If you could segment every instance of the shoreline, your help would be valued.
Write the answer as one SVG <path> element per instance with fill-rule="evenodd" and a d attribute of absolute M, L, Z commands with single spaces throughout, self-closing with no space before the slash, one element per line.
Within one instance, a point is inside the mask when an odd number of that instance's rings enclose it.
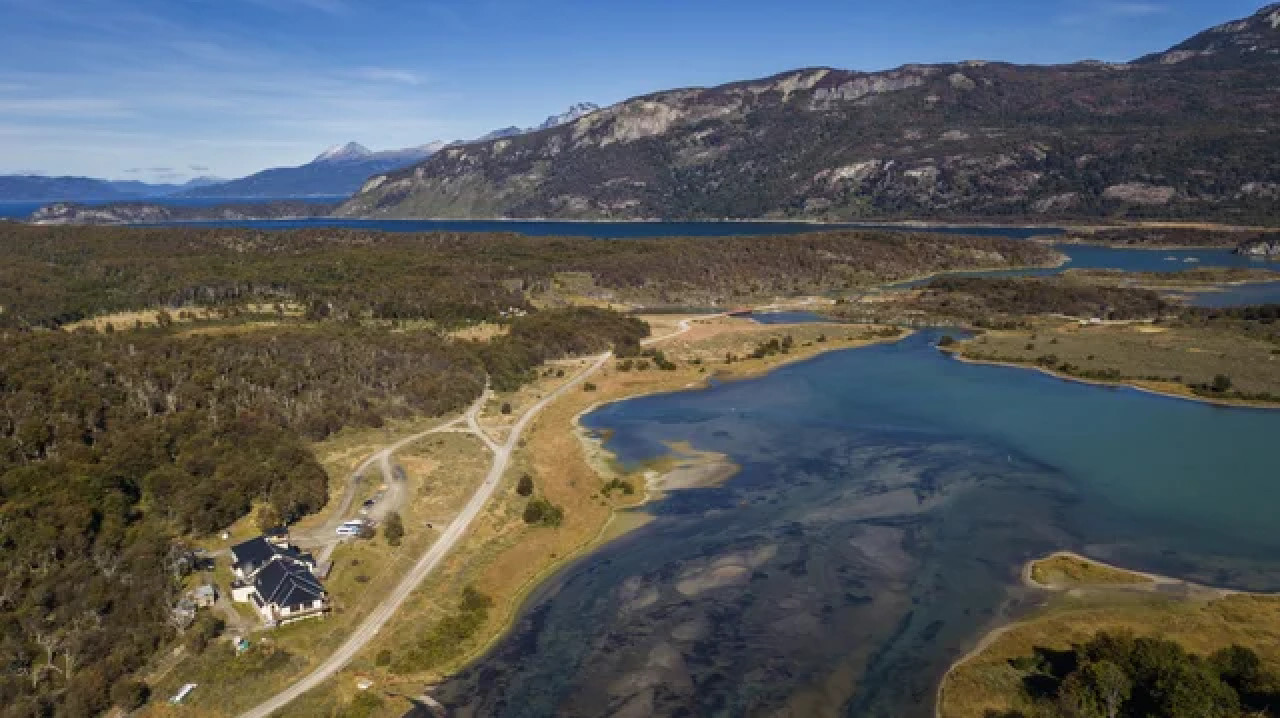
<path fill-rule="evenodd" d="M 511 635 L 531 597 L 553 577 L 568 566 L 583 559 L 649 522 L 643 519 L 618 531 L 617 524 L 630 513 L 662 498 L 662 492 L 651 488 L 647 481 L 635 501 L 613 507 L 590 539 L 583 542 L 543 566 L 520 586 L 509 602 L 496 630 L 478 646 L 438 673 L 436 679 L 427 684 L 428 689 L 474 666 L 496 645 Z M 655 381 L 655 385 L 619 396 L 593 402 L 573 415 L 568 430 L 578 438 L 585 454 L 573 460 L 581 460 L 602 483 L 608 479 L 585 453 L 588 431 L 579 421 L 582 417 L 605 406 L 648 396 L 709 389 L 711 381 L 734 381 L 755 379 L 779 369 L 836 351 L 851 351 L 903 340 L 914 334 L 914 330 L 902 329 L 897 336 L 865 340 L 853 346 L 814 346 L 815 351 L 783 357 L 776 361 L 727 376 L 708 373 L 699 380 L 675 387 L 676 382 Z M 612 453 L 603 448 L 603 442 L 599 440 L 593 449 L 601 456 L 613 457 Z M 734 471 L 720 480 L 729 481 L 740 467 L 733 463 Z M 835 326 L 857 326 L 852 324 L 831 323 Z M 672 454 L 666 454 L 658 460 L 669 458 Z M 775 325 L 782 329 L 788 325 Z"/>
<path fill-rule="evenodd" d="M 1037 371 L 1053 378 L 1101 387 L 1127 389 L 1165 398 L 1195 402 L 1219 408 L 1252 409 L 1273 411 L 1280 410 L 1280 404 L 1257 402 L 1240 399 L 1214 399 L 1186 394 L 1182 394 L 1134 383 L 1123 379 L 1113 381 L 1078 377 L 1034 364 L 978 359 L 964 356 L 954 349 L 939 347 L 939 350 L 953 359 L 965 363 Z"/>
<path fill-rule="evenodd" d="M 1020 584 L 1048 595 L 1068 593 L 1072 591 L 1094 589 L 1159 593 L 1163 589 L 1173 586 L 1181 586 L 1202 597 L 1217 599 L 1238 595 L 1247 596 L 1272 597 L 1280 594 L 1248 591 L 1210 586 L 1168 576 L 1124 567 L 1098 559 L 1092 558 L 1068 549 L 1063 549 L 1025 561 L 1019 573 Z M 1040 583 L 1032 578 L 1032 570 L 1037 563 L 1061 557 L 1082 561 L 1104 568 L 1137 576 L 1146 579 L 1146 583 L 1131 583 L 1102 585 L 1058 586 Z M 949 664 L 939 681 L 935 694 L 934 718 L 946 718 L 943 712 L 942 695 L 948 680 L 955 671 L 966 663 L 980 656 L 1002 637 L 1028 623 L 1031 615 L 1016 619 L 1005 619 L 982 635 L 974 646 Z"/>

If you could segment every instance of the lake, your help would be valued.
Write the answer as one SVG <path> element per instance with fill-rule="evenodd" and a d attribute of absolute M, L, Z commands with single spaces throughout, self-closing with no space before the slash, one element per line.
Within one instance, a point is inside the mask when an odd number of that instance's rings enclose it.
<path fill-rule="evenodd" d="M 947 666 L 991 627 L 1027 608 L 1017 571 L 1026 560 L 1064 547 L 1128 566 L 1226 586 L 1280 590 L 1280 535 L 1273 520 L 1280 496 L 1270 444 L 1280 431 L 1280 411 L 1222 408 L 1123 389 L 1089 386 L 1025 370 L 960 363 L 933 348 L 939 332 L 928 331 L 891 345 L 826 354 L 755 379 L 606 405 L 583 418 L 588 427 L 608 434 L 607 447 L 631 466 L 666 453 L 670 441 L 730 456 L 742 470 L 722 488 L 676 492 L 648 507 L 656 520 L 563 570 L 532 596 L 511 636 L 434 694 L 460 716 L 738 716 L 789 709 L 792 715 L 931 716 L 934 690 Z"/>

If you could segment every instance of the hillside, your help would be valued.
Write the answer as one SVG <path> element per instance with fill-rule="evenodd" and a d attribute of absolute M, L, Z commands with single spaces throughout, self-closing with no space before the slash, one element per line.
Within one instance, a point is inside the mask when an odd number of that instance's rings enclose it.
<path fill-rule="evenodd" d="M 0 179 L 0 201 L 75 201 L 120 200 L 161 197 L 204 186 L 212 181 L 206 178 L 198 178 L 181 185 L 169 184 L 153 184 L 136 181 L 116 181 L 77 176 L 3 175 Z"/>
<path fill-rule="evenodd" d="M 875 74 L 816 67 L 712 88 L 680 89 L 634 98 L 541 132 L 448 148 L 413 167 L 373 177 L 338 213 L 347 217 L 749 218 L 790 217 L 833 220 L 912 218 L 957 219 L 1123 217 L 1204 217 L 1222 221 L 1276 222 L 1280 187 L 1280 145 L 1272 136 L 1280 127 L 1276 90 L 1280 56 L 1280 7 L 1277 3 L 1244 20 L 1218 26 L 1167 51 L 1124 64 L 1085 62 L 1062 66 L 1023 66 L 994 62 L 907 66 Z"/>
<path fill-rule="evenodd" d="M 187 197 L 216 197 L 239 198 L 264 197 L 344 196 L 352 194 L 372 175 L 395 170 L 418 162 L 434 153 L 441 146 L 436 143 L 410 148 L 373 153 L 355 142 L 328 149 L 311 161 L 301 166 L 267 169 L 239 179 L 193 189 L 183 193 Z"/>

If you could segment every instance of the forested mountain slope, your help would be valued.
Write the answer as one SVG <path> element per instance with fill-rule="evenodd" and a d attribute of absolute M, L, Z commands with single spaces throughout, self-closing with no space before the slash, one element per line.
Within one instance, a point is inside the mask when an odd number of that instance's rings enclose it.
<path fill-rule="evenodd" d="M 446 149 L 416 166 L 374 177 L 338 212 L 344 216 L 383 217 L 717 218 L 798 217 L 815 219 L 938 218 L 1205 217 L 1223 221 L 1274 222 L 1280 197 L 1280 94 L 1280 5 L 1271 5 L 1249 18 L 1207 31 L 1166 52 L 1125 64 L 1086 62 L 1062 66 L 1022 66 L 995 62 L 913 65 L 875 74 L 816 67 L 719 87 L 681 89 L 634 98 L 546 131 Z"/>

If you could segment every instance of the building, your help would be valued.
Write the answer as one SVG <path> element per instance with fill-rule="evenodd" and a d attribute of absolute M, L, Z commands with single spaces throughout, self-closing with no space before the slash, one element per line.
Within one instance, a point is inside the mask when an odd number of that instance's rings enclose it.
<path fill-rule="evenodd" d="M 191 593 L 191 600 L 197 608 L 212 608 L 216 603 L 218 594 L 215 586 L 206 584 L 195 587 Z"/>
<path fill-rule="evenodd" d="M 287 538 L 282 540 L 276 535 L 270 540 L 266 537 L 258 537 L 231 547 L 232 569 L 235 578 L 231 587 L 233 601 L 251 603 L 267 625 L 276 625 L 312 617 L 321 617 L 330 609 L 327 593 L 316 576 L 316 563 L 314 557 L 287 543 Z"/>

